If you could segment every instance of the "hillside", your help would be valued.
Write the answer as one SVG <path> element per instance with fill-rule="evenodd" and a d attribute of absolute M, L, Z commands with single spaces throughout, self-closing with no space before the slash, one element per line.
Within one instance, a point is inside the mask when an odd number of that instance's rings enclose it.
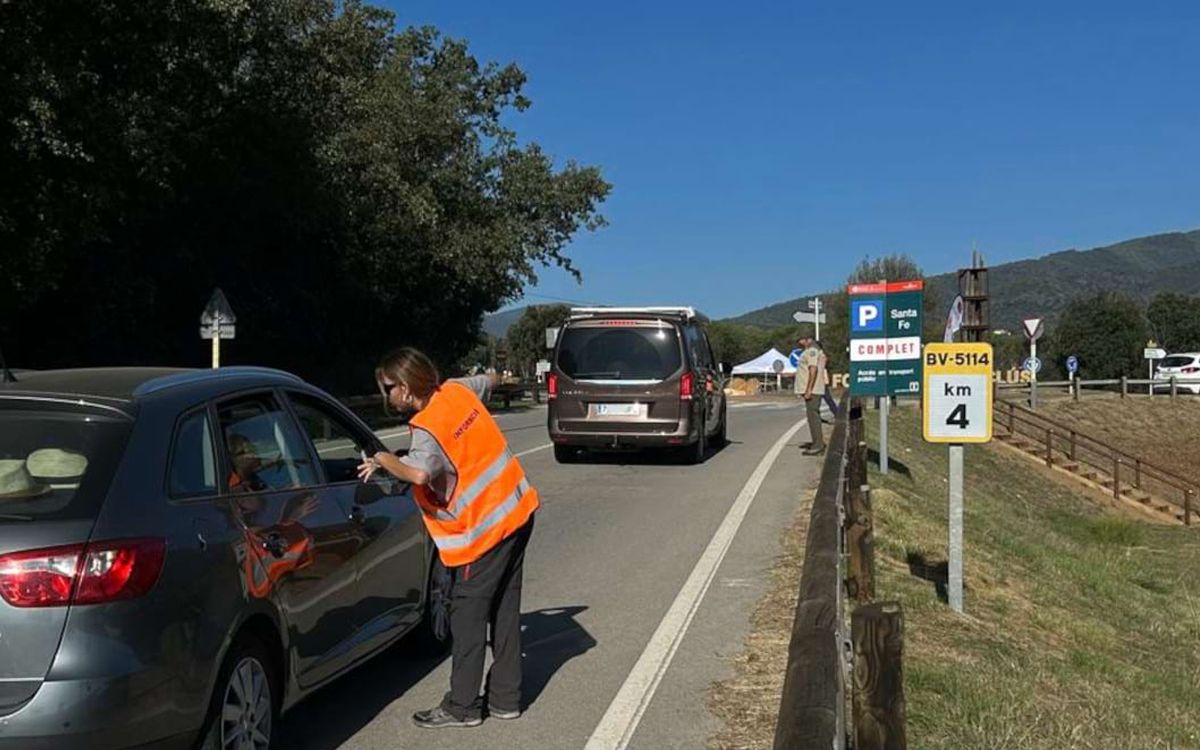
<path fill-rule="evenodd" d="M 1159 292 L 1200 293 L 1200 229 L 1191 232 L 1154 235 L 1084 251 L 1072 249 L 1033 259 L 1007 263 L 991 267 L 989 274 L 991 289 L 993 327 L 1018 330 L 1022 317 L 1038 314 L 1053 321 L 1073 299 L 1103 291 L 1120 291 L 1145 302 Z M 764 326 L 788 325 L 792 315 L 809 298 L 801 297 L 755 310 L 731 319 L 732 322 Z M 949 302 L 957 292 L 957 275 L 952 272 L 931 277 L 929 283 L 940 299 Z"/>
<path fill-rule="evenodd" d="M 484 316 L 483 325 L 484 332 L 490 336 L 498 338 L 503 337 L 507 334 L 509 328 L 520 319 L 526 308 L 521 307 L 489 314 Z"/>

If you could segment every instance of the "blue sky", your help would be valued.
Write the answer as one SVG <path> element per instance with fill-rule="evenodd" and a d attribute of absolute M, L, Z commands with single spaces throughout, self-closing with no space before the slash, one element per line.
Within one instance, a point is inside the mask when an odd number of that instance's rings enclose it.
<path fill-rule="evenodd" d="M 716 3 L 433 2 L 388 3 L 402 25 L 434 25 L 450 36 L 466 39 L 480 61 L 515 62 L 527 73 L 533 108 L 509 120 L 522 139 L 536 141 L 558 160 L 598 165 L 615 188 L 602 210 L 611 224 L 597 233 L 580 235 L 568 251 L 585 276 L 581 286 L 561 271 L 547 269 L 520 305 L 557 299 L 610 304 L 690 303 L 718 318 L 840 285 L 858 259 L 905 251 L 932 274 L 967 264 L 974 242 L 991 264 L 1200 225 L 1200 3 L 1126 3 L 800 2 Z"/>

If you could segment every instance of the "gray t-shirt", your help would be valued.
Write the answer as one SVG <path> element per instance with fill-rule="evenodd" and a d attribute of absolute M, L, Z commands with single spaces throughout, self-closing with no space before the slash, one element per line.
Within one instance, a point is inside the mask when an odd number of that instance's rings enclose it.
<path fill-rule="evenodd" d="M 457 483 L 457 473 L 436 439 L 427 430 L 413 426 L 412 431 L 412 440 L 408 454 L 400 459 L 404 464 L 426 472 L 429 477 L 428 487 L 437 497 L 442 504 L 452 495 Z M 489 375 L 477 375 L 476 376 L 452 379 L 448 382 L 458 383 L 472 390 L 478 398 L 485 403 L 489 400 L 491 387 Z"/>

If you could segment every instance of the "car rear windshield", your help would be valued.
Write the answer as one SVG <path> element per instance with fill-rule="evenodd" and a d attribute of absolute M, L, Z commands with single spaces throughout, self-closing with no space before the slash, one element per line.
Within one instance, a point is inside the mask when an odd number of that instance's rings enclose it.
<path fill-rule="evenodd" d="M 1174 356 L 1168 356 L 1161 360 L 1160 367 L 1176 368 L 1187 367 L 1193 365 L 1195 358 L 1190 356 L 1172 355 Z"/>
<path fill-rule="evenodd" d="M 0 403 L 0 523 L 30 520 L 93 518 L 97 515 L 127 441 L 131 423 L 126 419 L 76 411 L 32 408 L 26 403 L 16 405 Z"/>
<path fill-rule="evenodd" d="M 637 381 L 659 381 L 670 377 L 679 370 L 682 362 L 678 330 L 673 324 L 657 321 L 651 321 L 622 324 L 609 321 L 596 321 L 569 325 L 562 334 L 557 353 L 557 366 L 569 378 L 583 380 Z"/>

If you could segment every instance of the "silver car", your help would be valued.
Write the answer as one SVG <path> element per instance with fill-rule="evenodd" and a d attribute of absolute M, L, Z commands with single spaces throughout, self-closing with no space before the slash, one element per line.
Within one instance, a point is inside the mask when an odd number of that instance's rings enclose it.
<path fill-rule="evenodd" d="M 432 550 L 407 485 L 383 477 L 364 484 L 355 476 L 361 453 L 385 449 L 364 423 L 325 393 L 286 373 L 254 368 L 230 368 L 212 371 L 113 369 L 23 373 L 19 382 L 0 383 L 0 748 L 21 750 L 143 747 L 268 748 L 281 711 L 425 623 Z"/>

